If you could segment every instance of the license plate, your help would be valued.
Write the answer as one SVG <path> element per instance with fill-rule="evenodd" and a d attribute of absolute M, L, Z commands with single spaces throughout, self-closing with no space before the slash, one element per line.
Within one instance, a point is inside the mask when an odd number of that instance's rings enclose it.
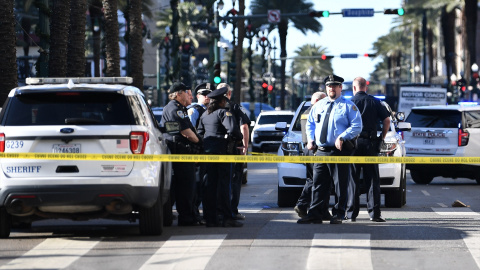
<path fill-rule="evenodd" d="M 72 145 L 66 144 L 54 144 L 52 149 L 52 153 L 81 153 L 81 145 L 79 144 L 70 144 Z"/>
<path fill-rule="evenodd" d="M 424 139 L 424 143 L 422 144 L 427 145 L 434 145 L 435 144 L 435 140 L 433 139 Z"/>

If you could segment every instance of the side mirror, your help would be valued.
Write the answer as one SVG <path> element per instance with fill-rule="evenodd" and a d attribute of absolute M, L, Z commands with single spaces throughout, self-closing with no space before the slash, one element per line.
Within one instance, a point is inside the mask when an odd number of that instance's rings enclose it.
<path fill-rule="evenodd" d="M 398 121 L 405 121 L 405 113 L 403 112 L 397 112 L 396 115 L 396 119 L 397 117 Z"/>
<path fill-rule="evenodd" d="M 255 126 L 255 121 L 251 121 L 251 122 L 250 126 L 253 127 Z"/>
<path fill-rule="evenodd" d="M 163 127 L 160 128 L 160 129 L 163 133 L 167 133 L 171 135 L 176 135 L 180 133 L 180 125 L 178 122 L 174 121 L 168 121 L 166 122 L 165 122 Z"/>
<path fill-rule="evenodd" d="M 277 122 L 275 126 L 275 130 L 284 131 L 288 131 L 288 127 L 286 122 Z"/>
<path fill-rule="evenodd" d="M 397 125 L 397 129 L 400 131 L 411 131 L 411 123 L 407 122 L 399 122 Z"/>

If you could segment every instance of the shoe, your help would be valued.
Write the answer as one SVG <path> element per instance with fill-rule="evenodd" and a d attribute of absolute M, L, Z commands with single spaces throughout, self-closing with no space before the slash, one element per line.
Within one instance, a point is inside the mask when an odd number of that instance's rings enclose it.
<path fill-rule="evenodd" d="M 328 211 L 322 215 L 322 219 L 326 221 L 329 221 L 332 217 L 332 216 Z"/>
<path fill-rule="evenodd" d="M 386 220 L 381 216 L 378 217 L 370 218 L 370 221 L 377 222 L 386 222 Z"/>
<path fill-rule="evenodd" d="M 235 216 L 234 214 L 234 220 L 245 220 L 246 218 L 243 214 L 239 213 L 238 212 Z"/>
<path fill-rule="evenodd" d="M 300 218 L 306 218 L 307 216 L 307 210 L 298 206 L 297 204 L 294 208 L 295 212 L 297 213 Z"/>
<path fill-rule="evenodd" d="M 243 225 L 244 224 L 233 219 L 228 219 L 223 222 L 223 227 L 242 227 Z"/>
<path fill-rule="evenodd" d="M 297 219 L 297 224 L 321 224 L 323 223 L 322 218 L 315 217 L 311 217 L 305 216 L 307 217 L 302 218 L 298 220 Z"/>
<path fill-rule="evenodd" d="M 205 225 L 200 222 L 196 221 L 188 222 L 182 221 L 178 221 L 178 226 L 192 226 Z"/>
<path fill-rule="evenodd" d="M 330 220 L 330 224 L 342 224 L 342 219 L 337 217 L 338 216 L 333 216 Z"/>

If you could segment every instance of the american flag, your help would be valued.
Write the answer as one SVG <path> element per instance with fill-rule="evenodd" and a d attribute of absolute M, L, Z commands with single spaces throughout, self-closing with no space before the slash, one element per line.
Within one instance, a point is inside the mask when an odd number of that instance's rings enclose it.
<path fill-rule="evenodd" d="M 129 148 L 129 140 L 127 139 L 119 139 L 118 141 L 117 139 L 116 147 L 119 148 Z"/>

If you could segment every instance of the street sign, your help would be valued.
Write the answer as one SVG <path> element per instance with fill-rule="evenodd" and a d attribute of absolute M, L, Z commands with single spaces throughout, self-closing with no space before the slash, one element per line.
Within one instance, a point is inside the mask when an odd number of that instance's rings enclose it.
<path fill-rule="evenodd" d="M 281 18 L 280 14 L 281 14 L 280 10 L 268 10 L 268 22 L 271 23 L 279 23 Z"/>
<path fill-rule="evenodd" d="M 340 57 L 343 58 L 357 58 L 358 56 L 358 54 L 341 54 Z"/>
<path fill-rule="evenodd" d="M 343 17 L 373 17 L 374 13 L 374 9 L 342 9 L 342 13 Z"/>

